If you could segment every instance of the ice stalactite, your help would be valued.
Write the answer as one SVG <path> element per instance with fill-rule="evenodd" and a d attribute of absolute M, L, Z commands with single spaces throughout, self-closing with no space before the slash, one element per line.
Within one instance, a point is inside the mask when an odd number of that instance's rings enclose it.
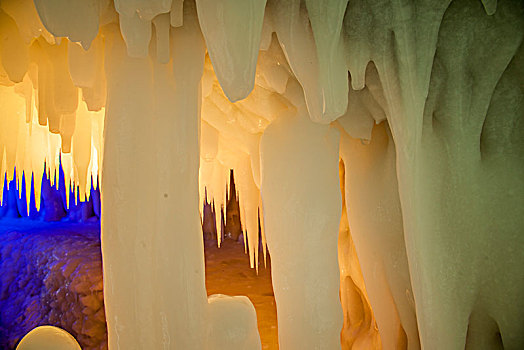
<path fill-rule="evenodd" d="M 297 107 L 296 111 L 282 116 L 268 127 L 261 139 L 261 187 L 264 211 L 264 222 L 267 241 L 273 264 L 272 277 L 278 313 L 279 344 L 282 349 L 340 349 L 340 332 L 342 324 L 342 314 L 338 297 L 339 289 L 337 254 L 338 231 L 341 212 L 341 201 L 338 172 L 338 131 L 329 126 L 317 125 L 309 120 L 301 87 L 296 81 L 289 81 L 286 93 Z"/>
<path fill-rule="evenodd" d="M 345 191 L 347 216 L 351 233 L 362 270 L 367 292 L 377 323 L 384 349 L 402 348 L 415 349 L 419 348 L 418 333 L 407 256 L 405 251 L 401 209 L 396 176 L 396 165 L 395 146 L 386 122 L 383 99 L 375 65 L 370 63 L 366 69 L 366 86 L 359 90 L 354 90 L 350 85 L 347 112 L 336 121 L 342 131 L 340 151 L 345 167 Z"/>
<path fill-rule="evenodd" d="M 520 266 L 524 264 L 523 219 L 522 68 L 523 2 L 508 0 L 403 1 L 327 0 L 258 0 L 247 3 L 235 0 L 75 1 L 1 0 L 0 15 L 0 180 L 25 187 L 26 201 L 14 198 L 23 213 L 30 202 L 38 206 L 41 174 L 54 182 L 61 162 L 67 189 L 76 192 L 73 204 L 89 196 L 90 180 L 98 187 L 97 174 L 104 168 L 104 264 L 111 342 L 130 348 L 147 344 L 201 348 L 210 340 L 196 334 L 223 334 L 209 318 L 221 317 L 227 303 L 249 320 L 253 312 L 243 299 L 214 298 L 207 305 L 203 280 L 202 249 L 198 207 L 206 194 L 215 207 L 217 226 L 226 204 L 229 169 L 235 172 L 244 236 L 253 267 L 258 267 L 259 227 L 265 250 L 265 229 L 272 258 L 282 346 L 338 347 L 338 331 L 342 326 L 337 298 L 336 237 L 341 208 L 336 175 L 339 149 L 345 165 L 345 209 L 338 248 L 341 256 L 344 314 L 362 322 L 357 334 L 356 322 L 346 321 L 343 338 L 357 346 L 376 345 L 375 316 L 383 348 L 459 349 L 484 344 L 491 347 L 520 348 L 524 343 L 522 294 L 524 287 Z M 225 340 L 255 347 L 252 323 L 245 322 L 244 340 Z M 339 148 L 334 140 L 338 128 L 342 134 Z M 283 287 L 292 280 L 294 291 Z M 327 288 L 310 287 L 318 281 Z"/>
<path fill-rule="evenodd" d="M 38 12 L 39 16 L 47 30 L 56 37 L 68 37 L 71 42 L 80 42 L 83 48 L 88 49 L 98 32 L 100 12 L 100 6 L 104 2 L 96 0 L 62 0 L 52 1 L 34 0 L 35 6 Z"/>
<path fill-rule="evenodd" d="M 2 40 L 2 44 L 0 47 L 0 53 L 3 69 L 8 77 L 8 81 L 17 82 L 21 82 L 28 68 L 29 58 L 28 48 L 23 39 L 14 20 L 8 15 L 4 11 L 0 10 L 0 39 Z"/>
<path fill-rule="evenodd" d="M 319 85 L 321 92 L 324 118 L 331 120 L 336 119 L 345 112 L 347 104 L 348 80 L 347 69 L 345 65 L 345 59 L 343 43 L 341 35 L 342 25 L 348 0 L 327 0 L 323 1 L 313 0 L 305 0 L 308 14 L 315 41 L 319 70 Z"/>
<path fill-rule="evenodd" d="M 481 4 L 454 1 L 443 15 L 423 117 L 422 136 L 413 160 L 404 158 L 399 164 L 404 182 L 399 187 L 409 205 L 403 208 L 406 228 L 406 240 L 423 346 L 430 350 L 444 346 L 450 349 L 459 349 L 479 341 L 479 336 L 484 336 L 485 348 L 517 348 L 524 344 L 522 302 L 520 296 L 524 288 L 522 274 L 516 266 L 524 264 L 522 229 L 524 225 L 521 214 L 524 183 L 522 176 L 522 136 L 522 89 L 522 67 L 522 39 L 524 35 L 524 8 L 522 3 L 499 0 L 496 13 L 487 16 Z M 397 144 L 406 155 L 411 154 L 400 139 Z"/>
<path fill-rule="evenodd" d="M 265 239 L 262 227 L 259 233 L 260 191 L 260 170 L 259 149 L 260 137 L 267 126 L 293 105 L 276 91 L 273 76 L 278 75 L 278 84 L 286 83 L 289 76 L 289 71 L 277 64 L 269 58 L 259 60 L 256 71 L 263 73 L 256 76 L 254 89 L 248 97 L 243 100 L 233 103 L 228 100 L 215 74 L 210 58 L 206 57 L 202 82 L 202 125 L 201 146 L 202 150 L 200 176 L 203 182 L 200 186 L 200 197 L 202 203 L 205 193 L 215 204 L 215 212 L 219 213 L 221 205 L 225 205 L 225 190 L 230 168 L 234 171 L 240 206 L 240 214 L 246 249 L 250 256 L 251 267 L 258 269 L 259 259 L 259 235 Z M 278 42 L 275 37 L 267 51 L 280 53 L 281 59 L 285 60 L 280 50 Z M 217 216 L 216 221 L 218 233 L 221 220 Z M 266 251 L 265 242 L 263 242 L 264 261 Z M 266 54 L 262 50 L 260 55 Z"/>
<path fill-rule="evenodd" d="M 207 48 L 217 76 L 226 96 L 233 102 L 246 98 L 254 87 L 256 66 L 260 43 L 266 0 L 245 1 L 241 0 L 197 0 L 198 17 L 203 34 L 206 40 Z"/>
<path fill-rule="evenodd" d="M 313 121 L 322 122 L 330 122 L 337 117 L 324 119 L 324 108 L 319 78 L 319 69 L 316 48 L 312 31 L 307 14 L 307 10 L 301 6 L 300 0 L 292 0 L 288 1 L 271 1 L 268 5 L 267 11 L 272 23 L 274 32 L 277 34 L 279 43 L 293 73 L 303 88 L 308 111 L 310 116 Z"/>
<path fill-rule="evenodd" d="M 509 310 L 497 295 L 505 294 L 505 300 L 517 300 L 516 293 L 523 290 L 518 271 L 511 276 L 494 271 L 503 266 L 506 272 L 523 256 L 502 246 L 523 246 L 515 234 L 523 227 L 515 208 L 519 207 L 514 196 L 523 188 L 522 181 L 514 176 L 520 172 L 514 155 L 515 149 L 522 149 L 512 136 L 501 142 L 506 145 L 493 152 L 483 150 L 480 141 L 504 128 L 508 120 L 517 121 L 518 117 L 497 101 L 501 90 L 513 89 L 510 95 L 521 96 L 522 92 L 508 76 L 513 74 L 519 61 L 518 47 L 522 41 L 522 5 L 515 2 L 498 2 L 496 13 L 487 16 L 480 2 L 455 1 L 450 5 L 443 3 L 438 6 L 427 4 L 409 12 L 404 9 L 390 7 L 393 18 L 406 19 L 392 24 L 394 36 L 382 39 L 383 47 L 389 47 L 389 55 L 384 57 L 383 48 L 377 51 L 380 40 L 369 40 L 376 32 L 359 33 L 357 25 L 348 20 L 349 38 L 367 37 L 369 56 L 377 66 L 387 102 L 386 112 L 397 150 L 397 167 L 405 239 L 422 346 L 427 349 L 445 348 L 460 349 L 478 341 L 478 328 L 483 328 L 491 347 L 502 346 L 514 349 L 523 343 L 521 335 L 522 313 Z M 497 224 L 493 230 L 484 218 L 487 213 L 495 213 L 496 208 L 505 208 L 503 213 L 492 214 Z M 487 282 L 504 278 L 505 292 Z M 498 127 L 483 128 L 496 113 Z M 496 260 L 497 264 L 485 265 L 484 253 Z M 489 165 L 491 156 L 502 162 L 496 165 Z M 519 135 L 518 126 L 511 134 Z M 375 18 L 375 28 L 382 26 Z M 520 106 L 514 98 L 513 108 Z M 495 191 L 495 178 L 500 182 Z"/>
<path fill-rule="evenodd" d="M 24 102 L 24 96 L 18 96 L 22 92 L 15 87 L 2 87 L 2 109 L 5 113 L 0 123 L 3 132 L 0 138 L 2 154 L 5 150 L 4 162 L 2 164 L 2 173 L 7 176 L 8 181 L 12 180 L 16 169 L 17 179 L 16 183 L 18 188 L 22 185 L 22 177 L 25 184 L 26 204 L 29 208 L 30 202 L 34 200 L 37 210 L 40 210 L 41 186 L 42 176 L 45 172 L 52 185 L 58 186 L 60 164 L 64 171 L 66 189 L 65 193 L 69 194 L 69 187 L 73 189 L 75 194 L 75 202 L 79 197 L 82 201 L 89 198 L 92 180 L 98 178 L 98 169 L 99 160 L 94 160 L 92 156 L 99 157 L 101 134 L 103 130 L 103 110 L 99 112 L 89 112 L 84 102 L 80 102 L 78 128 L 74 128 L 76 121 L 76 113 L 69 115 L 59 115 L 61 126 L 62 138 L 57 134 L 48 132 L 50 125 L 40 125 L 40 119 L 34 99 L 29 96 L 30 102 L 28 107 Z M 33 109 L 29 120 L 26 124 L 25 112 L 26 108 Z M 34 198 L 31 193 L 31 181 L 34 181 Z M 95 122 L 96 128 L 91 133 L 91 126 Z M 32 90 L 31 81 L 26 82 Z M 67 205 L 69 208 L 69 196 L 67 194 Z M 92 139 L 96 141 L 96 146 L 92 144 Z M 67 147 L 69 152 L 65 153 Z M 28 213 L 28 209 L 23 212 Z"/>

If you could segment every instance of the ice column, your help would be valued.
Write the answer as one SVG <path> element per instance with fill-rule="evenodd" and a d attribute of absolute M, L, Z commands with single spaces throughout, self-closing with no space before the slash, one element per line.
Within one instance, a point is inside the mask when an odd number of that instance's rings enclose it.
<path fill-rule="evenodd" d="M 488 16 L 480 3 L 453 2 L 443 16 L 423 115 L 417 115 L 422 123 L 421 139 L 414 149 L 400 138 L 396 142 L 399 156 L 399 180 L 406 233 L 406 243 L 423 349 L 499 348 L 514 349 L 524 347 L 524 301 L 521 296 L 524 291 L 524 275 L 521 269 L 524 263 L 523 214 L 524 183 L 522 154 L 523 148 L 522 110 L 523 106 L 522 75 L 524 24 L 524 8 L 521 2 L 499 1 L 495 14 Z M 397 130 L 406 128 L 399 118 L 395 123 Z"/>
<path fill-rule="evenodd" d="M 204 47 L 193 8 L 188 4 L 185 8 L 184 26 L 172 30 L 173 59 L 172 66 L 161 65 L 147 58 L 130 58 L 126 53 L 126 48 L 116 26 L 110 34 L 107 46 L 106 65 L 108 89 L 105 150 L 102 189 L 102 242 L 104 269 L 104 286 L 110 348 L 137 349 L 202 349 L 205 338 L 204 322 L 207 303 L 204 281 L 203 246 L 198 207 L 199 125 L 199 85 L 204 59 Z"/>
<path fill-rule="evenodd" d="M 420 348 L 418 336 L 413 295 L 411 287 L 407 257 L 405 249 L 401 212 L 396 175 L 395 158 L 395 147 L 386 122 L 374 127 L 369 143 L 353 138 L 342 131 L 341 144 L 341 155 L 345 164 L 345 192 L 350 230 L 353 238 L 366 285 L 366 290 L 376 318 L 384 350 L 404 348 L 407 344 L 409 350 Z"/>
<path fill-rule="evenodd" d="M 340 349 L 340 333 L 342 326 L 342 316 L 339 298 L 339 277 L 337 259 L 337 242 L 341 208 L 341 200 L 338 170 L 338 132 L 329 126 L 315 124 L 309 120 L 301 88 L 295 80 L 288 85 L 288 92 L 298 111 L 277 118 L 266 130 L 261 139 L 261 185 L 267 242 L 272 260 L 272 277 L 278 312 L 279 344 L 281 349 Z"/>

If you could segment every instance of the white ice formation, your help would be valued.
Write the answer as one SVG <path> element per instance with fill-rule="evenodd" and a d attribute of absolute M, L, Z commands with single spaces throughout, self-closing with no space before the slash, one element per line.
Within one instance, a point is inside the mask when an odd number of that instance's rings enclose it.
<path fill-rule="evenodd" d="M 21 340 L 16 348 L 18 350 L 81 350 L 80 346 L 71 334 L 61 328 L 50 326 L 39 326 L 27 333 Z"/>
<path fill-rule="evenodd" d="M 246 246 L 253 267 L 259 267 L 259 215 L 263 248 L 268 247 L 273 260 L 273 281 L 278 311 L 279 341 L 282 349 L 465 349 L 524 348 L 524 50 L 524 2 L 513 0 L 303 0 L 34 0 L 2 0 L 0 4 L 0 178 L 18 176 L 34 177 L 35 187 L 44 172 L 53 179 L 61 158 L 67 183 L 74 186 L 79 201 L 89 195 L 90 183 L 101 173 L 104 288 L 110 349 L 216 349 L 215 343 L 258 348 L 253 310 L 245 299 L 206 299 L 200 214 L 205 191 L 219 213 L 226 200 L 229 169 L 235 169 Z M 244 337 L 228 336 L 219 331 L 224 314 L 229 325 L 238 322 Z"/>

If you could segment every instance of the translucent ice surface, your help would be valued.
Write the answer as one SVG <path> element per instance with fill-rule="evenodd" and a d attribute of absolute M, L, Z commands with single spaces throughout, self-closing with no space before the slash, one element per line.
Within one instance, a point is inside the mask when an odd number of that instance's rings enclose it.
<path fill-rule="evenodd" d="M 226 206 L 230 171 L 234 170 L 245 249 L 255 270 L 271 255 L 281 349 L 345 348 L 426 349 L 524 349 L 524 263 L 523 72 L 524 4 L 511 0 L 400 1 L 382 0 L 114 0 L 2 0 L 0 4 L 0 181 L 25 187 L 26 198 L 8 198 L 22 209 L 32 201 L 39 207 L 43 173 L 55 185 L 61 163 L 66 188 L 76 194 L 66 202 L 89 199 L 91 186 L 101 185 L 105 292 L 110 348 L 168 348 L 201 349 L 219 346 L 258 348 L 253 310 L 245 298 L 206 300 L 200 211 L 205 198 L 214 205 L 217 226 L 222 226 L 222 209 Z M 228 325 L 240 323 L 241 335 L 223 334 L 218 320 L 226 313 Z"/>
<path fill-rule="evenodd" d="M 74 338 L 66 331 L 56 327 L 50 326 L 39 326 L 24 336 L 16 348 L 18 350 L 81 350 L 80 346 Z"/>

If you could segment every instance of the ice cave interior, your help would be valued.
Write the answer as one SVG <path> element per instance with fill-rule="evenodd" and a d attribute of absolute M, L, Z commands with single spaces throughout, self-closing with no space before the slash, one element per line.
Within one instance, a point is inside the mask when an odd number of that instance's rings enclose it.
<path fill-rule="evenodd" d="M 524 0 L 0 0 L 0 348 L 5 349 L 166 349 L 201 350 L 404 349 L 445 350 L 524 349 Z"/>

